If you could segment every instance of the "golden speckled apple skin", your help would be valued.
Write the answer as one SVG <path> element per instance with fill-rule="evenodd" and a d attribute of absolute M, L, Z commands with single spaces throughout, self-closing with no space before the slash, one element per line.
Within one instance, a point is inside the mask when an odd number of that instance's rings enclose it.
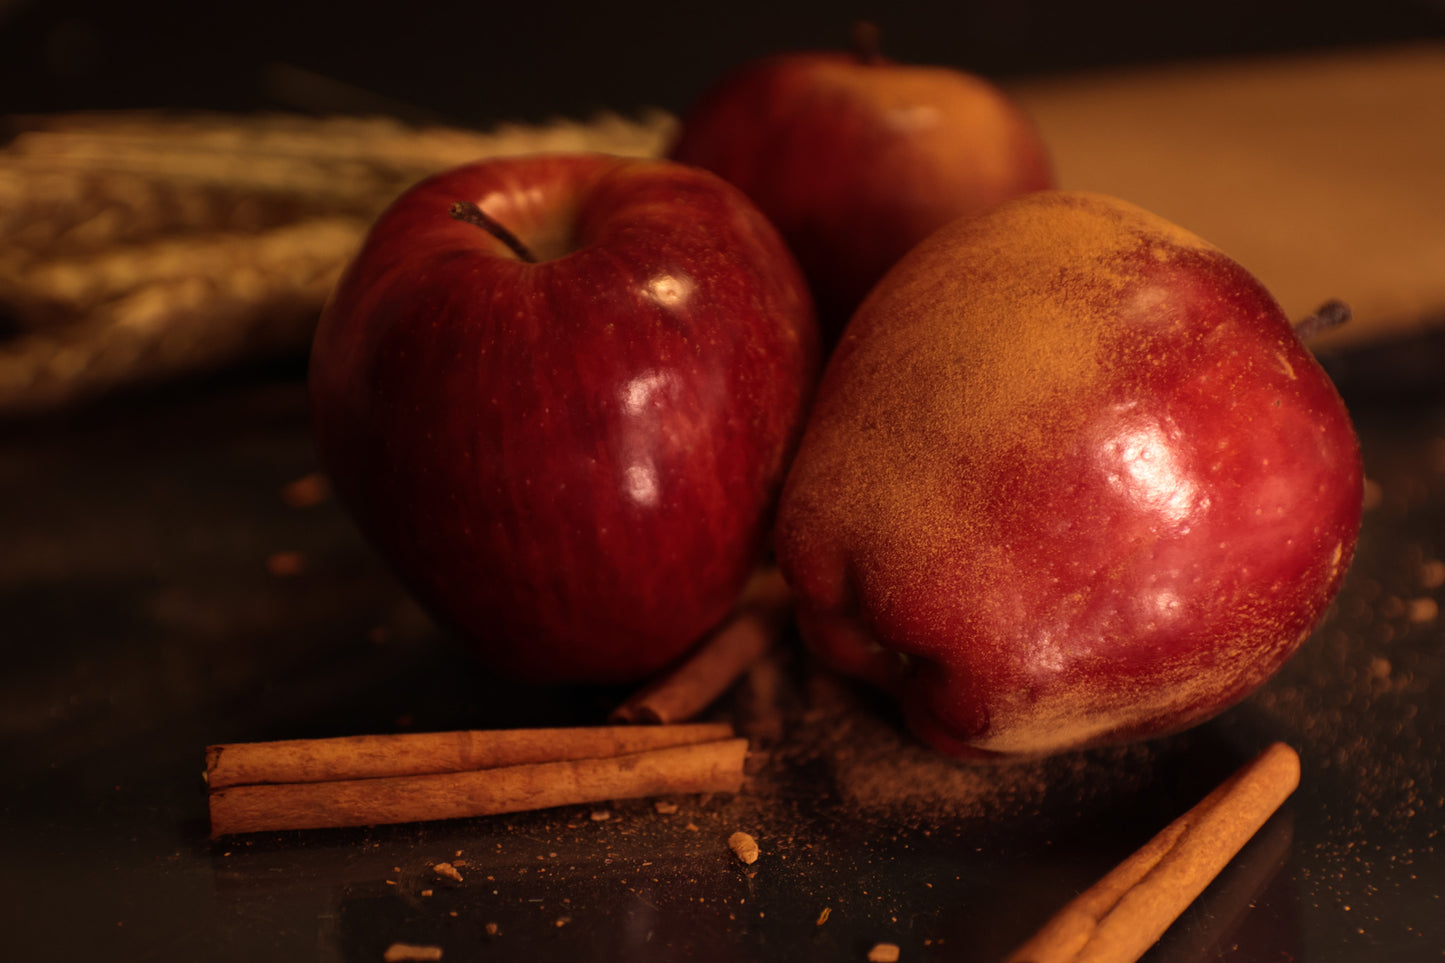
<path fill-rule="evenodd" d="M 1358 443 L 1341 397 L 1266 290 L 1243 268 L 1206 242 L 1130 204 L 1101 195 L 1048 191 L 1029 195 L 938 231 L 888 273 L 853 318 L 825 371 L 807 431 L 785 486 L 774 537 L 781 567 L 796 594 L 803 638 L 827 663 L 892 691 L 919 736 L 948 753 L 975 758 L 1040 754 L 1141 738 L 1192 726 L 1238 701 L 1270 677 L 1308 636 L 1342 583 L 1362 519 L 1363 481 Z"/>

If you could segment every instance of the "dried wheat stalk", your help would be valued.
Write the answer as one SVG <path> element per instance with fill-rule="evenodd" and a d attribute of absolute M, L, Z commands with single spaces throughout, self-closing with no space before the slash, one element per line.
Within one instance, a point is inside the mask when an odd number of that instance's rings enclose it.
<path fill-rule="evenodd" d="M 318 310 L 365 227 L 365 222 L 340 218 L 320 218 L 247 236 L 207 237 L 196 242 L 169 240 L 100 258 L 112 262 L 88 277 L 105 277 L 110 284 L 102 297 L 89 290 L 81 300 L 92 305 L 72 321 L 34 332 L 0 348 L 0 413 L 34 413 L 72 404 L 142 380 L 155 381 L 221 366 L 245 358 L 273 357 L 305 347 Z"/>
<path fill-rule="evenodd" d="M 562 121 L 540 126 L 510 125 L 487 132 L 411 127 L 387 118 L 314 118 L 277 114 L 249 116 L 121 112 L 9 118 L 10 140 L 0 151 L 0 313 L 17 334 L 0 342 L 0 414 L 43 411 L 98 396 L 117 387 L 211 369 L 243 358 L 304 350 L 321 304 L 371 219 L 404 188 L 435 171 L 480 158 L 548 151 L 588 150 L 637 156 L 661 154 L 673 130 L 673 119 L 659 112 L 636 120 L 608 115 L 587 123 Z"/>

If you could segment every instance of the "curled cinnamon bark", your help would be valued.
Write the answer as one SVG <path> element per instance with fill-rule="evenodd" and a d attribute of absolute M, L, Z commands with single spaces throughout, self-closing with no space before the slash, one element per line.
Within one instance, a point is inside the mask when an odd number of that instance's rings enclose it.
<path fill-rule="evenodd" d="M 790 593 L 780 573 L 774 568 L 767 568 L 754 576 L 733 613 L 688 659 L 654 683 L 642 689 L 613 711 L 612 720 L 620 722 L 678 723 L 693 718 L 724 693 L 777 642 L 784 628 L 790 608 Z"/>
<path fill-rule="evenodd" d="M 470 817 L 629 798 L 690 793 L 735 793 L 741 788 L 748 740 L 734 737 L 728 725 L 697 725 L 480 731 L 288 741 L 212 746 L 206 755 L 212 837 L 259 831 L 357 826 Z"/>
<path fill-rule="evenodd" d="M 1220 872 L 1299 784 L 1300 764 L 1297 754 L 1288 746 L 1276 742 L 1089 889 L 1065 906 L 1034 936 L 1007 958 L 1006 963 L 1131 963 L 1141 957 Z"/>

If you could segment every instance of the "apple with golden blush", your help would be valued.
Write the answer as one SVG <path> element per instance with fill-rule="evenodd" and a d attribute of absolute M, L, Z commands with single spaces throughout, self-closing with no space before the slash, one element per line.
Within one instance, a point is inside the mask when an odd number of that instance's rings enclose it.
<path fill-rule="evenodd" d="M 868 290 L 894 262 L 938 226 L 1022 193 L 1053 186 L 1049 156 L 1033 124 L 1005 93 L 982 77 L 949 67 L 901 64 L 879 56 L 873 31 L 860 24 L 852 52 L 806 51 L 767 57 L 744 65 L 719 80 L 684 114 L 679 135 L 670 152 L 673 159 L 710 169 L 743 189 L 777 227 L 799 259 L 815 295 L 826 342 L 832 341 Z"/>
<path fill-rule="evenodd" d="M 774 536 L 781 569 L 795 593 L 802 637 L 825 663 L 891 691 L 918 736 L 949 754 L 978 759 L 1035 755 L 1134 740 L 1191 727 L 1239 701 L 1271 676 L 1310 634 L 1340 586 L 1353 555 L 1362 509 L 1362 466 L 1352 422 L 1335 388 L 1266 289 L 1240 265 L 1198 237 L 1130 204 L 1098 194 L 1046 191 L 1016 199 L 936 232 L 890 271 L 859 309 L 826 367 L 806 433 L 786 482 Z"/>

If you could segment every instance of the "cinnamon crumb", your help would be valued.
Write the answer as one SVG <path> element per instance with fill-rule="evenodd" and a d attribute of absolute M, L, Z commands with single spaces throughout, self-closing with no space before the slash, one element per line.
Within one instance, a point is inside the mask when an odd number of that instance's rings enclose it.
<path fill-rule="evenodd" d="M 432 868 L 438 875 L 450 878 L 458 882 L 462 882 L 463 878 L 459 871 L 449 862 L 440 862 L 435 864 Z"/>
<path fill-rule="evenodd" d="M 392 944 L 385 950 L 383 958 L 386 963 L 412 963 L 412 961 L 436 961 L 441 960 L 443 955 L 441 947 L 429 945 L 416 945 L 397 942 Z"/>
<path fill-rule="evenodd" d="M 1438 603 L 1431 597 L 1419 597 L 1409 601 L 1407 609 L 1409 620 L 1414 623 L 1427 623 L 1435 620 L 1438 615 Z"/>
<path fill-rule="evenodd" d="M 900 958 L 900 949 L 897 944 L 881 942 L 874 945 L 867 955 L 868 963 L 896 963 Z"/>
<path fill-rule="evenodd" d="M 266 567 L 269 574 L 276 577 L 289 577 L 301 574 L 306 570 L 306 558 L 301 552 L 293 550 L 284 550 L 272 553 L 266 560 Z"/>
<path fill-rule="evenodd" d="M 760 849 L 755 839 L 750 835 L 743 832 L 735 832 L 728 838 L 728 845 L 740 861 L 748 865 L 754 864 L 760 855 Z"/>
<path fill-rule="evenodd" d="M 1379 507 L 1383 502 L 1383 489 L 1381 485 L 1373 480 L 1366 478 L 1364 482 L 1364 491 L 1362 504 L 1363 510 L 1370 511 Z"/>
<path fill-rule="evenodd" d="M 288 507 L 300 509 L 313 507 L 325 501 L 330 496 L 330 485 L 327 477 L 317 471 L 303 476 L 285 485 L 281 491 L 281 499 Z"/>

